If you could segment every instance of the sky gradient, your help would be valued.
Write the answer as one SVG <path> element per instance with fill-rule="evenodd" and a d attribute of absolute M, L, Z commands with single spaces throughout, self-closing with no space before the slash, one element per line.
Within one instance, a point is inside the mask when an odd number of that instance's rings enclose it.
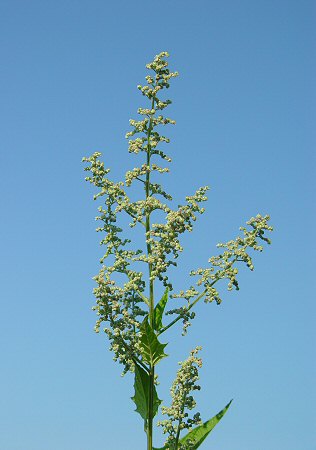
<path fill-rule="evenodd" d="M 257 213 L 270 214 L 274 229 L 272 245 L 254 258 L 255 272 L 241 271 L 239 292 L 225 292 L 222 306 L 200 304 L 188 336 L 181 338 L 181 328 L 168 334 L 170 359 L 161 362 L 161 395 L 168 403 L 168 390 L 179 362 L 197 345 L 202 345 L 201 392 L 197 398 L 202 417 L 206 421 L 234 397 L 229 413 L 200 448 L 219 450 L 315 450 L 315 305 L 312 290 L 315 259 L 315 142 L 316 9 L 314 1 L 268 0 L 262 2 L 246 0 L 133 2 L 96 0 L 38 1 L 0 0 L 1 67 L 0 72 L 1 169 L 1 314 L 0 323 L 1 371 L 0 450 L 138 450 L 146 445 L 140 417 L 134 413 L 132 377 L 120 378 L 121 367 L 113 363 L 105 336 L 93 333 L 95 319 L 92 276 L 98 272 L 101 254 L 94 220 L 98 205 L 92 201 L 93 190 L 85 183 L 81 158 L 100 150 L 115 179 L 137 165 L 135 157 L 128 154 L 124 135 L 143 100 L 136 86 L 144 81 L 146 63 L 161 51 L 170 51 L 169 66 L 180 73 L 168 93 L 173 102 L 167 112 L 178 124 L 167 132 L 172 140 L 167 152 L 174 158 L 166 184 L 178 202 L 204 184 L 211 185 L 206 213 L 198 220 L 194 232 L 183 239 L 185 249 L 174 282 L 179 289 L 187 286 L 187 271 L 204 264 L 216 250 L 216 243 L 234 238 L 245 221 Z M 155 445 L 163 442 L 159 433 Z"/>

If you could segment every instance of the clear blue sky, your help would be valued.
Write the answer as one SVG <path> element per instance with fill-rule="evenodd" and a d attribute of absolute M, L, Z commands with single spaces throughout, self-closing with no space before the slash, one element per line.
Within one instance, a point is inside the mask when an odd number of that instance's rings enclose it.
<path fill-rule="evenodd" d="M 168 183 L 179 202 L 201 185 L 212 185 L 206 213 L 185 241 L 186 248 L 176 281 L 186 286 L 185 273 L 189 268 L 198 266 L 216 251 L 215 244 L 235 237 L 239 226 L 256 213 L 270 213 L 275 229 L 272 246 L 255 258 L 255 271 L 241 273 L 239 293 L 226 293 L 222 306 L 200 304 L 194 325 L 186 338 L 170 333 L 169 360 L 161 363 L 162 396 L 166 396 L 178 361 L 185 358 L 189 350 L 199 344 L 203 346 L 202 392 L 198 399 L 202 417 L 207 420 L 234 397 L 230 411 L 201 448 L 219 450 L 315 450 L 315 332 L 315 309 L 312 291 L 314 281 L 315 175 L 315 19 L 315 2 L 306 0 L 252 0 L 164 1 L 159 2 L 88 0 L 26 1 L 2 0 L 0 4 L 1 66 L 0 72 L 1 174 L 1 291 L 0 450 L 138 450 L 145 447 L 145 437 L 138 414 L 134 414 L 132 377 L 119 378 L 121 368 L 114 364 L 104 336 L 93 334 L 95 315 L 90 309 L 95 302 L 91 292 L 101 253 L 95 228 L 96 205 L 91 199 L 92 191 L 84 181 L 81 157 L 101 150 L 115 177 L 137 164 L 128 152 L 124 135 L 142 100 L 135 86 L 144 81 L 146 63 L 162 50 L 170 51 L 170 66 L 181 73 L 168 92 L 173 101 L 168 114 L 177 120 L 168 151 L 174 159 Z"/>

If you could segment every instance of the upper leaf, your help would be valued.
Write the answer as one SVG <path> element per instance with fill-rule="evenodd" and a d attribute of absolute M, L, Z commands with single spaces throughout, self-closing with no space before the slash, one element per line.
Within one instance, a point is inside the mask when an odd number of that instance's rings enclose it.
<path fill-rule="evenodd" d="M 167 303 L 168 299 L 169 288 L 167 287 L 161 299 L 160 300 L 157 304 L 154 310 L 154 328 L 156 331 L 160 331 L 163 326 L 162 322 L 162 318 L 165 307 Z"/>
<path fill-rule="evenodd" d="M 155 333 L 151 327 L 148 322 L 148 317 L 146 317 L 141 326 L 141 331 L 140 348 L 143 359 L 145 362 L 152 366 L 156 365 L 161 359 L 167 356 L 164 352 L 164 348 L 165 348 L 167 344 L 161 344 L 158 339 Z"/>

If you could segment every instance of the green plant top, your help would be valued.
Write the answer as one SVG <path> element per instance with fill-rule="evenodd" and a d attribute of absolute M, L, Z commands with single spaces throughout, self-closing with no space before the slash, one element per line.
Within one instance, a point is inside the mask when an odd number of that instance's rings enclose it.
<path fill-rule="evenodd" d="M 96 230 L 103 234 L 101 244 L 107 249 L 101 260 L 101 270 L 95 278 L 97 286 L 95 290 L 97 319 L 95 331 L 99 333 L 101 324 L 105 324 L 104 331 L 110 340 L 110 349 L 114 354 L 114 359 L 123 365 L 123 373 L 131 371 L 135 376 L 133 401 L 136 405 L 136 410 L 142 417 L 147 438 L 147 450 L 153 450 L 153 420 L 161 403 L 158 397 L 156 367 L 162 358 L 166 357 L 165 348 L 167 344 L 160 342 L 161 335 L 182 320 L 184 335 L 195 315 L 194 306 L 202 299 L 207 303 L 214 302 L 220 304 L 222 300 L 216 286 L 222 280 L 227 280 L 229 290 L 238 289 L 238 264 L 244 263 L 250 270 L 254 269 L 251 251 L 263 251 L 263 243 L 271 244 L 264 232 L 273 230 L 268 223 L 269 216 L 256 215 L 240 228 L 241 235 L 225 243 L 217 244 L 222 253 L 210 257 L 207 266 L 193 269 L 189 273 L 196 281 L 180 292 L 174 293 L 172 281 L 168 275 L 169 266 L 177 266 L 177 258 L 183 250 L 180 240 L 181 234 L 191 231 L 198 214 L 205 212 L 201 204 L 207 200 L 208 186 L 201 187 L 192 195 L 185 197 L 185 202 L 172 209 L 172 197 L 157 180 L 160 175 L 168 172 L 171 159 L 161 147 L 169 142 L 169 138 L 160 133 L 163 126 L 176 124 L 174 120 L 165 116 L 164 111 L 172 101 L 162 98 L 163 91 L 169 88 L 171 79 L 177 77 L 178 73 L 169 71 L 167 59 L 168 53 L 163 51 L 146 66 L 150 73 L 146 78 L 147 85 L 137 87 L 148 102 L 147 108 L 138 108 L 139 120 L 129 120 L 132 130 L 127 133 L 129 153 L 144 154 L 143 164 L 126 172 L 124 181 L 114 182 L 108 176 L 110 170 L 105 167 L 99 152 L 83 159 L 90 174 L 85 178 L 99 190 L 93 198 L 102 200 L 97 219 L 102 225 Z M 163 449 L 175 450 L 197 449 L 228 409 L 230 403 L 218 414 L 203 424 L 199 413 L 189 414 L 196 404 L 191 392 L 201 388 L 196 384 L 202 361 L 197 355 L 200 348 L 196 347 L 181 365 L 171 389 L 172 402 L 170 407 L 162 406 L 160 411 L 169 418 L 158 423 L 167 436 Z M 130 228 L 139 227 L 143 232 L 144 248 L 136 248 L 124 230 L 124 215 L 130 218 Z M 133 201 L 130 189 L 136 183 L 143 187 L 144 197 Z M 160 284 L 165 292 L 158 302 L 155 298 L 155 289 Z M 169 302 L 177 303 L 167 310 Z M 183 438 L 182 430 L 188 430 Z"/>

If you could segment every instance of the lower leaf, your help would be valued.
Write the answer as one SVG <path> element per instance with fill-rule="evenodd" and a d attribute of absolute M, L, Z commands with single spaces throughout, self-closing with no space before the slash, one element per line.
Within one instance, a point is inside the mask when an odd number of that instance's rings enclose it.
<path fill-rule="evenodd" d="M 180 440 L 180 444 L 184 444 L 189 442 L 192 443 L 191 448 L 192 450 L 196 450 L 202 443 L 213 429 L 218 423 L 226 413 L 232 402 L 232 399 L 221 411 L 212 418 L 203 424 L 198 426 L 191 431 L 184 437 Z"/>
<path fill-rule="evenodd" d="M 145 421 L 148 419 L 149 401 L 149 388 L 150 390 L 149 374 L 140 366 L 135 362 L 135 379 L 134 384 L 135 394 L 132 399 L 136 405 L 136 412 L 138 412 Z M 156 388 L 154 386 L 153 418 L 157 414 L 158 408 L 161 402 L 157 394 Z"/>
<path fill-rule="evenodd" d="M 185 436 L 179 441 L 179 448 L 182 449 L 181 445 L 190 444 L 190 450 L 195 450 L 199 448 L 208 435 L 218 423 L 226 413 L 232 402 L 232 399 L 221 411 L 212 418 L 201 425 L 198 426 L 192 430 Z M 167 444 L 163 447 L 159 448 L 155 448 L 152 450 L 171 450 Z"/>

